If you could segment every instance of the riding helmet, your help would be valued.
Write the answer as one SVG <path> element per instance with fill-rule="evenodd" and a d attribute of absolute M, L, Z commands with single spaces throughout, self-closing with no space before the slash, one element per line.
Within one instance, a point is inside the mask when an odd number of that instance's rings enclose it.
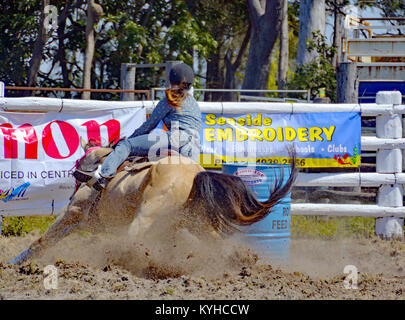
<path fill-rule="evenodd" d="M 194 77 L 194 73 L 192 68 L 186 64 L 184 63 L 180 63 L 175 65 L 170 69 L 169 78 L 170 83 L 173 84 L 177 85 L 181 83 L 182 81 L 187 84 L 191 85 L 193 83 Z"/>

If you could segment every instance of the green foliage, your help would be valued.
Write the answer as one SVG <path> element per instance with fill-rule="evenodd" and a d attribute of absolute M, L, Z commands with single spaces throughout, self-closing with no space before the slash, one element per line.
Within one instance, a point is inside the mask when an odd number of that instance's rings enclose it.
<path fill-rule="evenodd" d="M 334 239 L 344 237 L 358 238 L 363 237 L 368 238 L 374 236 L 374 218 L 350 217 L 333 217 L 293 216 L 291 220 L 291 235 L 294 237 L 319 238 L 326 239 Z M 5 236 L 23 236 L 37 229 L 42 235 L 55 220 L 55 217 L 5 217 L 3 223 L 3 230 L 2 234 Z"/>
<path fill-rule="evenodd" d="M 3 227 L 2 234 L 5 236 L 23 236 L 35 230 L 39 230 L 42 235 L 56 219 L 54 216 L 50 217 L 5 217 L 3 221 Z"/>
<path fill-rule="evenodd" d="M 334 103 L 336 100 L 336 90 L 337 86 L 336 77 L 336 69 L 332 64 L 332 59 L 336 51 L 336 48 L 327 44 L 325 37 L 318 31 L 313 33 L 313 40 L 307 40 L 307 46 L 309 51 L 315 50 L 318 55 L 313 61 L 302 66 L 298 66 L 293 80 L 289 84 L 289 89 L 310 89 L 312 98 L 316 97 L 319 89 L 325 87 L 326 89 L 326 94 Z"/>
<path fill-rule="evenodd" d="M 226 72 L 226 63 L 230 64 L 237 63 L 231 67 L 236 69 L 233 72 L 244 68 L 245 60 L 236 58 L 242 47 L 242 43 L 249 26 L 249 18 L 246 0 L 225 0 L 221 1 L 211 0 L 185 0 L 188 9 L 196 24 L 194 28 L 198 28 L 210 36 L 205 41 L 206 45 L 202 42 L 203 48 L 199 49 L 195 46 L 197 59 L 198 69 L 197 74 L 201 72 L 203 63 L 207 63 L 207 71 L 205 79 L 200 79 L 205 82 L 206 87 L 213 88 L 238 87 L 237 83 L 242 81 L 238 75 L 234 77 L 235 83 L 226 82 L 225 76 Z M 209 99 L 222 99 L 222 93 L 217 93 L 209 95 Z M 210 50 L 205 52 L 204 47 Z M 207 95 L 204 96 L 207 100 Z"/>
<path fill-rule="evenodd" d="M 32 1 L 4 1 L 0 2 L 0 27 L 1 32 L 0 37 L 0 80 L 6 83 L 6 85 L 25 85 L 25 81 L 29 66 L 29 61 L 37 33 L 41 5 L 40 1 Z"/>
<path fill-rule="evenodd" d="M 289 66 L 287 72 L 287 82 L 291 82 L 294 77 L 294 72 L 292 71 L 296 69 L 295 63 L 295 59 L 297 54 L 298 42 L 299 22 L 298 18 L 299 12 L 299 2 L 293 2 L 289 4 L 288 9 L 289 41 L 288 46 L 289 62 Z M 278 88 L 277 77 L 278 79 L 278 67 L 280 51 L 280 39 L 278 39 L 275 44 L 273 50 L 276 54 L 272 55 L 271 66 L 271 70 L 270 70 L 267 89 L 270 90 L 277 90 Z M 279 97 L 280 95 L 276 93 L 267 93 L 266 96 L 271 97 Z M 243 78 L 243 75 L 240 77 Z"/>
<path fill-rule="evenodd" d="M 184 1 L 131 1 L 127 2 L 106 0 L 99 3 L 104 7 L 105 16 L 99 23 L 99 30 L 97 34 L 96 51 L 100 54 L 95 58 L 96 66 L 95 73 L 96 77 L 95 87 L 119 87 L 120 71 L 120 63 L 139 63 L 154 64 L 174 60 L 181 60 L 191 65 L 193 61 L 193 49 L 202 57 L 207 57 L 216 44 L 209 32 L 199 24 L 195 20 L 190 14 Z M 143 68 L 137 70 L 135 88 L 140 89 L 148 89 L 152 87 L 160 87 L 164 86 L 163 78 L 164 68 Z"/>
<path fill-rule="evenodd" d="M 374 235 L 374 224 L 375 220 L 374 218 L 354 217 L 333 217 L 293 216 L 291 222 L 291 235 L 296 237 L 315 238 L 329 239 L 344 238 L 350 237 L 351 238 L 358 238 L 362 237 L 369 238 Z"/>
<path fill-rule="evenodd" d="M 184 0 L 164 1 L 130 0 L 126 1 L 97 0 L 103 9 L 104 14 L 95 26 L 95 52 L 93 61 L 92 88 L 108 88 L 117 89 L 120 85 L 120 69 L 122 63 L 160 63 L 172 60 L 181 60 L 189 64 L 193 63 L 193 49 L 201 58 L 208 58 L 211 51 L 218 45 L 203 23 L 197 22 L 191 15 Z M 38 77 L 38 86 L 53 87 L 82 87 L 83 57 L 86 46 L 85 37 L 87 1 L 72 1 L 54 0 L 51 4 L 56 7 L 60 19 L 66 10 L 66 21 L 64 29 L 59 28 L 49 34 L 49 40 L 45 46 L 42 64 Z M 0 4 L 0 9 L 4 14 L 0 16 L 0 75 L 0 79 L 8 85 L 25 85 L 29 66 L 29 62 L 37 35 L 42 2 L 38 0 L 28 1 L 8 1 Z M 164 68 L 142 68 L 137 70 L 135 88 L 146 89 L 163 86 Z M 91 95 L 96 99 L 119 99 L 118 95 L 102 93 Z M 66 66 L 65 73 L 62 72 L 62 65 Z"/>
<path fill-rule="evenodd" d="M 366 7 L 371 7 L 374 9 L 378 9 L 382 11 L 383 15 L 383 16 L 390 17 L 400 17 L 404 16 L 405 12 L 405 2 L 402 0 L 378 0 L 374 1 L 360 0 L 355 0 L 354 5 L 358 6 L 362 9 Z"/>
<path fill-rule="evenodd" d="M 278 88 L 277 82 L 278 66 L 278 58 L 280 51 L 281 50 L 277 50 L 276 54 L 276 58 L 272 58 L 271 60 L 270 71 L 267 85 L 267 89 L 270 90 L 277 90 Z M 268 93 L 265 95 L 270 97 L 274 95 L 273 93 Z"/>

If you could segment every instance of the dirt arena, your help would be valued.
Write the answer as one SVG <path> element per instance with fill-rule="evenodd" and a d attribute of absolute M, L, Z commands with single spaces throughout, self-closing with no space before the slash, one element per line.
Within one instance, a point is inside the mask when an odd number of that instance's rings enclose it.
<path fill-rule="evenodd" d="M 65 239 L 39 259 L 18 267 L 5 264 L 7 260 L 15 256 L 39 235 L 33 234 L 23 237 L 0 237 L 0 299 L 204 299 L 260 299 L 405 299 L 405 243 L 398 241 L 385 241 L 378 239 L 358 239 L 324 240 L 291 239 L 291 257 L 288 264 L 264 263 L 257 260 L 257 256 L 248 249 L 239 247 L 237 239 L 212 243 L 202 243 L 185 232 L 175 242 L 165 241 L 153 241 L 153 235 L 140 244 L 133 242 L 127 237 L 115 237 L 107 235 L 74 234 Z M 56 266 L 58 273 L 58 288 L 46 290 L 44 286 L 44 267 L 50 264 Z M 342 272 L 346 265 L 355 265 L 358 271 L 358 289 L 348 289 L 343 285 L 346 274 Z"/>

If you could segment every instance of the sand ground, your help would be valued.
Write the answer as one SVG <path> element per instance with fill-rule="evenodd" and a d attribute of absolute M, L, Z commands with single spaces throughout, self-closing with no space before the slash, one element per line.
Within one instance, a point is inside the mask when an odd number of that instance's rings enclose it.
<path fill-rule="evenodd" d="M 0 299 L 203 299 L 259 299 L 405 299 L 405 242 L 374 239 L 350 239 L 330 240 L 308 239 L 291 239 L 290 259 L 288 263 L 262 262 L 253 251 L 239 246 L 237 239 L 213 243 L 202 243 L 186 233 L 179 237 L 180 241 L 159 243 L 155 241 L 140 243 L 131 242 L 127 238 L 108 235 L 91 235 L 75 234 L 68 237 L 46 252 L 41 258 L 19 266 L 9 266 L 6 262 L 28 246 L 39 235 L 34 233 L 23 237 L 0 237 Z M 44 267 L 49 264 L 54 265 L 57 271 L 58 289 L 45 289 L 44 281 L 49 275 L 44 275 Z M 349 275 L 343 272 L 346 265 L 354 265 L 357 270 L 357 289 L 347 289 L 344 282 Z"/>

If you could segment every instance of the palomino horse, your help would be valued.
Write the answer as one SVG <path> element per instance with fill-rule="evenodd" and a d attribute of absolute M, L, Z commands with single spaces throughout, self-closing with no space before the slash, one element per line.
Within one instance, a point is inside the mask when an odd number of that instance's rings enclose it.
<path fill-rule="evenodd" d="M 288 181 L 283 185 L 283 176 L 276 182 L 267 201 L 260 203 L 239 177 L 225 174 L 205 171 L 199 164 L 188 158 L 177 156 L 168 156 L 154 162 L 146 162 L 134 165 L 118 172 L 101 193 L 84 184 L 80 185 L 63 211 L 42 237 L 31 244 L 29 248 L 8 263 L 18 264 L 38 256 L 48 248 L 74 231 L 81 230 L 116 232 L 130 231 L 140 238 L 163 212 L 184 217 L 181 225 L 192 232 L 196 230 L 207 230 L 204 234 L 217 235 L 225 235 L 236 231 L 238 226 L 245 226 L 261 220 L 267 216 L 275 205 L 289 192 L 296 177 L 296 170 L 294 164 Z M 101 147 L 81 142 L 86 155 L 78 161 L 77 168 L 82 171 L 91 172 L 98 166 L 113 149 L 109 147 Z"/>

